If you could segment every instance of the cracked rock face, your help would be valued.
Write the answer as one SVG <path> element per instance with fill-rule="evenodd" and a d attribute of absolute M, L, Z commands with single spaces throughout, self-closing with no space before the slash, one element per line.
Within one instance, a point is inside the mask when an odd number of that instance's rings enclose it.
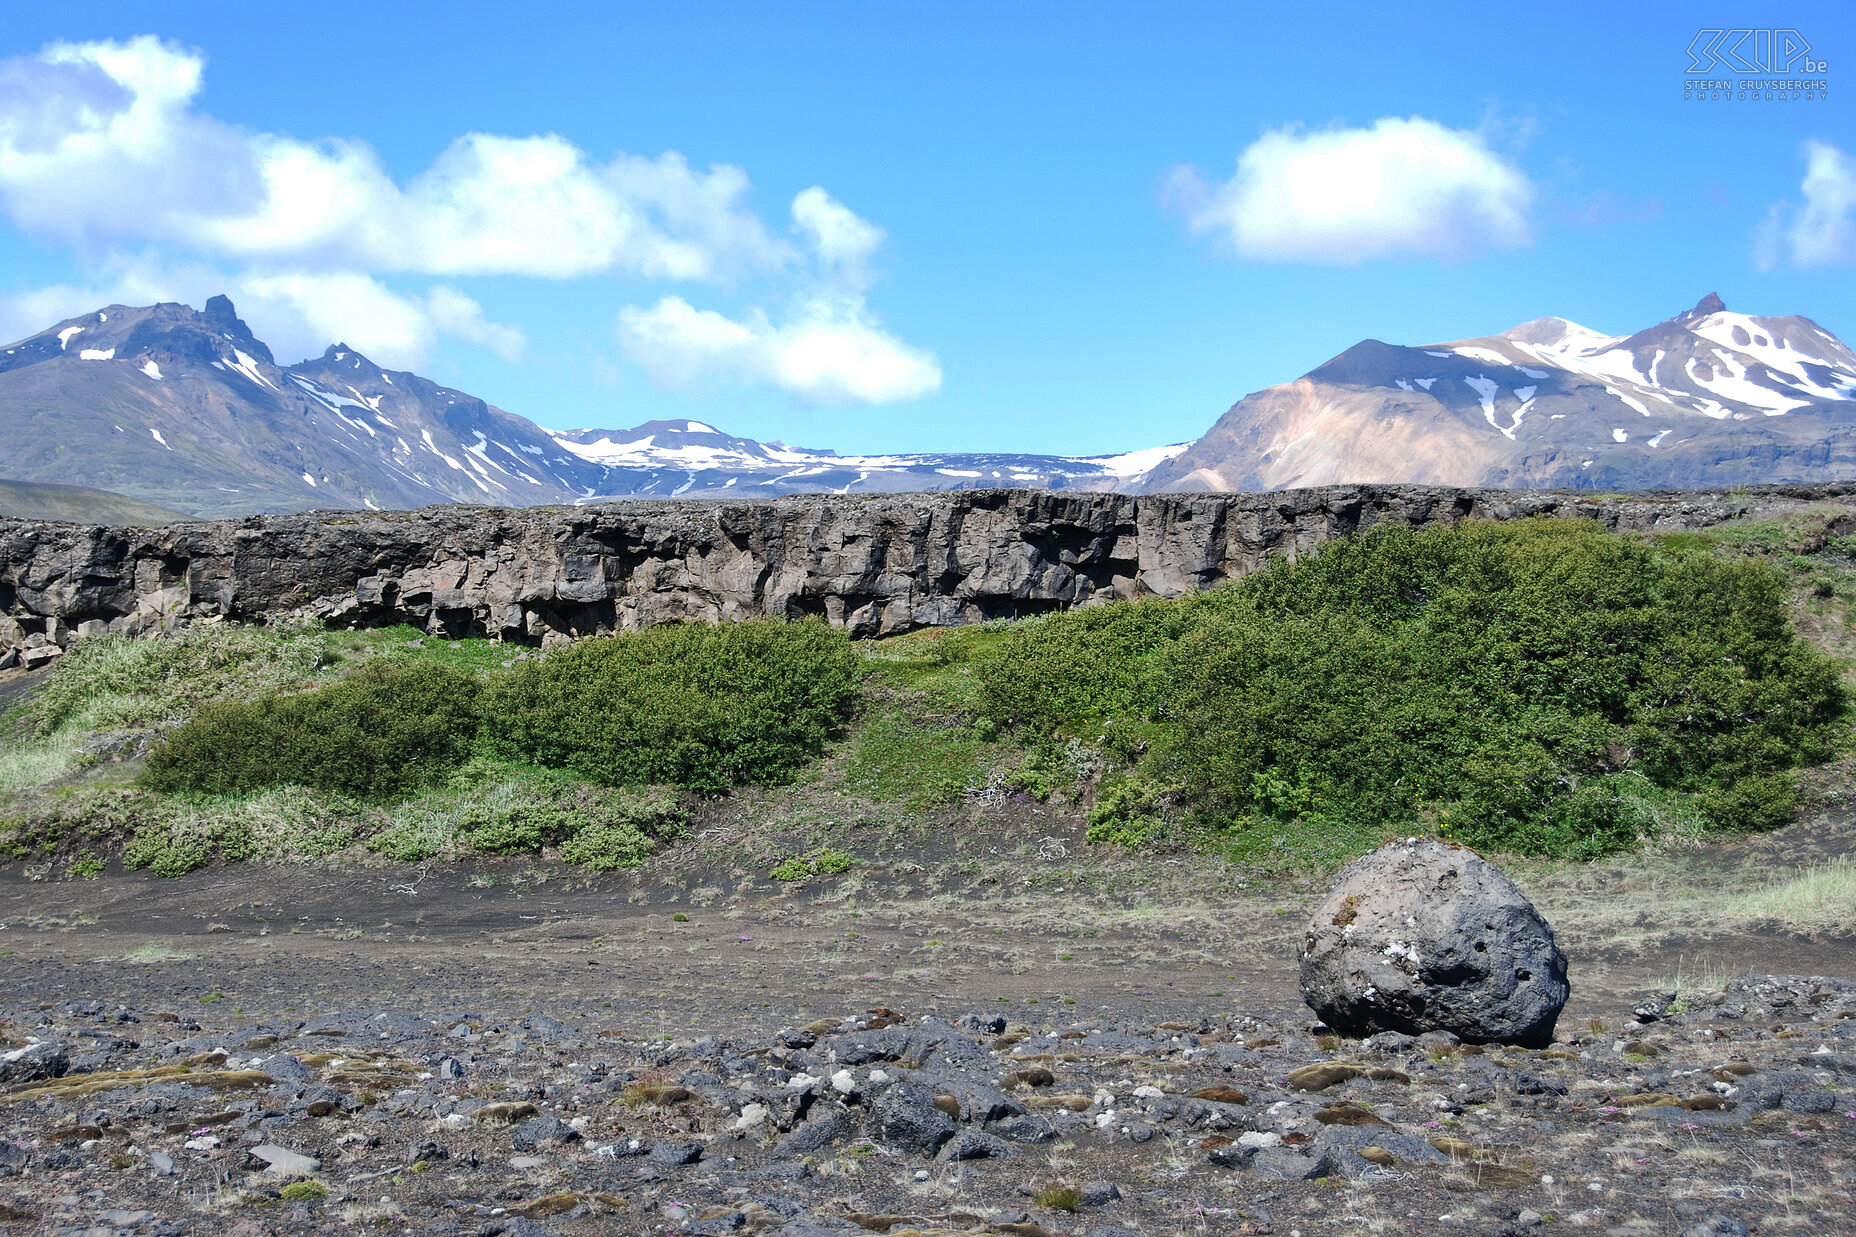
<path fill-rule="evenodd" d="M 1546 1047 L 1569 993 L 1567 961 L 1546 921 L 1502 871 L 1461 845 L 1428 839 L 1391 841 L 1343 870 L 1308 924 L 1300 960 L 1300 985 L 1304 1000 L 1330 1028 L 1356 1038 L 1387 1030 L 1411 1035 L 1446 1030 L 1468 1042 Z"/>
<path fill-rule="evenodd" d="M 452 506 L 409 512 L 324 512 L 138 529 L 0 519 L 0 657 L 33 669 L 94 634 L 153 635 L 214 618 L 263 622 L 303 616 L 350 627 L 411 623 L 438 637 L 482 636 L 534 645 L 673 622 L 817 617 L 860 637 L 1030 615 L 1142 596 L 1179 597 L 1384 522 L 1424 528 L 1471 518 L 1573 517 L 1595 519 L 1612 529 L 1692 530 L 1751 515 L 1778 516 L 1801 505 L 1856 497 L 1856 483 L 1721 492 L 1604 495 L 1363 484 L 1261 494 L 1150 495 L 991 490 L 874 496 L 807 495 L 766 502 L 629 502 L 570 508 L 493 509 Z"/>

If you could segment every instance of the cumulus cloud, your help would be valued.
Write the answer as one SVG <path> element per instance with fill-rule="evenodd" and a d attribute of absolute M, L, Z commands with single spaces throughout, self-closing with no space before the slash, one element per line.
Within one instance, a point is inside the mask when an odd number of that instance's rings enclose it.
<path fill-rule="evenodd" d="M 774 386 L 815 404 L 890 403 L 917 398 L 938 389 L 943 376 L 934 354 L 910 346 L 882 329 L 862 295 L 870 280 L 869 264 L 886 234 L 815 186 L 796 195 L 790 207 L 795 229 L 804 236 L 813 255 L 812 290 L 784 322 L 776 323 L 763 309 L 750 308 L 740 320 L 694 306 L 679 296 L 666 296 L 648 309 L 630 305 L 619 313 L 616 335 L 624 352 L 660 385 L 673 386 L 727 380 Z"/>
<path fill-rule="evenodd" d="M 1769 270 L 1783 263 L 1799 267 L 1816 267 L 1841 263 L 1856 258 L 1856 160 L 1832 144 L 1812 139 L 1801 146 L 1807 167 L 1801 184 L 1802 204 L 1784 202 L 1773 205 L 1755 238 L 1755 262 L 1762 269 Z"/>
<path fill-rule="evenodd" d="M 0 214 L 31 235 L 70 245 L 99 277 L 88 286 L 60 285 L 0 302 L 0 323 L 25 334 L 104 303 L 183 299 L 195 304 L 222 290 L 281 356 L 311 354 L 338 338 L 388 364 L 416 367 L 446 335 L 516 360 L 527 350 L 521 330 L 491 321 L 482 306 L 446 281 L 414 293 L 383 282 L 492 276 L 568 279 L 612 273 L 669 281 L 732 283 L 744 275 L 773 277 L 800 306 L 778 325 L 757 309 L 739 323 L 671 296 L 621 315 L 620 337 L 627 353 L 661 383 L 717 378 L 771 384 L 811 400 L 881 402 L 920 395 L 941 381 L 935 358 L 885 333 L 863 300 L 885 232 L 814 185 L 791 200 L 792 238 L 775 236 L 751 207 L 749 178 L 736 166 L 691 167 L 681 154 L 591 156 L 560 135 L 463 134 L 419 174 L 397 182 L 365 141 L 311 140 L 235 128 L 197 109 L 206 64 L 200 53 L 148 35 L 125 40 L 58 44 L 0 63 Z"/>
<path fill-rule="evenodd" d="M 626 353 L 661 385 L 678 385 L 721 378 L 771 385 L 818 404 L 887 403 L 916 398 L 940 388 L 942 374 L 934 355 L 909 346 L 880 328 L 857 297 L 822 297 L 805 304 L 790 321 L 776 325 L 757 308 L 738 321 L 715 311 L 697 309 L 681 298 L 669 295 L 648 309 L 628 307 L 619 313 L 618 338 Z"/>
<path fill-rule="evenodd" d="M 359 141 L 309 141 L 233 128 L 193 108 L 205 71 L 201 55 L 147 35 L 121 42 L 64 43 L 0 64 L 0 208 L 29 232 L 83 245 L 181 243 L 205 254 L 230 258 L 448 276 L 503 274 L 564 278 L 609 271 L 683 280 L 715 279 L 737 270 L 782 265 L 790 256 L 747 205 L 748 177 L 737 167 L 692 168 L 674 151 L 654 158 L 621 153 L 602 163 L 557 135 L 514 138 L 472 132 L 456 139 L 426 170 L 401 186 L 388 175 L 372 148 Z"/>
<path fill-rule="evenodd" d="M 1475 132 L 1451 129 L 1427 119 L 1388 117 L 1366 128 L 1339 128 L 1310 132 L 1289 128 L 1266 133 L 1241 153 L 1233 177 L 1213 181 L 1195 168 L 1176 168 L 1168 178 L 1167 196 L 1195 234 L 1213 237 L 1243 258 L 1347 265 L 1387 257 L 1415 256 L 1453 260 L 1526 244 L 1530 238 L 1528 211 L 1535 193 L 1531 181 Z"/>
<path fill-rule="evenodd" d="M 821 187 L 814 186 L 797 194 L 790 205 L 795 227 L 805 237 L 823 269 L 831 276 L 847 285 L 862 289 L 869 283 L 868 263 L 887 234 L 882 228 L 860 217 L 837 201 Z"/>
<path fill-rule="evenodd" d="M 519 359 L 526 351 L 526 340 L 520 329 L 491 322 L 475 300 L 445 285 L 423 296 L 400 294 L 369 274 L 355 271 L 243 273 L 228 280 L 230 294 L 246 320 L 266 324 L 261 334 L 284 359 L 319 353 L 327 344 L 338 340 L 350 344 L 378 363 L 395 368 L 417 369 L 429 358 L 440 336 L 451 336 L 486 348 L 509 360 Z"/>
<path fill-rule="evenodd" d="M 486 348 L 509 362 L 521 360 L 527 353 L 527 339 L 519 328 L 490 321 L 477 301 L 449 286 L 439 285 L 426 295 L 425 308 L 436 331 L 457 337 Z"/>

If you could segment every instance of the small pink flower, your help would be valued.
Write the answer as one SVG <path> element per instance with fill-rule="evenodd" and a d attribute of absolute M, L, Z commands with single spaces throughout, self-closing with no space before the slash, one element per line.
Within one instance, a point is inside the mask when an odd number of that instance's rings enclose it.
<path fill-rule="evenodd" d="M 751 941 L 751 936 L 747 935 L 741 935 L 739 938 L 742 942 Z"/>

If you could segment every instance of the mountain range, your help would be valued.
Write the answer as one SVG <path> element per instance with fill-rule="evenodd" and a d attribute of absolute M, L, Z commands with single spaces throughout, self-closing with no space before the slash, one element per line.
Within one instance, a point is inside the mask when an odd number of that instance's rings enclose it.
<path fill-rule="evenodd" d="M 695 420 L 652 421 L 626 429 L 553 430 L 410 372 L 385 370 L 345 343 L 284 367 L 221 295 L 204 305 L 109 306 L 0 349 L 0 428 L 9 444 L 0 479 L 97 488 L 206 517 L 329 508 L 408 508 L 443 502 L 524 507 L 638 497 L 771 497 L 794 492 L 855 492 L 1012 487 L 1127 491 L 1262 490 L 1354 482 L 1410 482 L 1521 488 L 1631 489 L 1831 480 L 1856 476 L 1856 353 L 1808 318 L 1735 315 L 1711 294 L 1689 311 L 1630 336 L 1607 336 L 1559 318 L 1540 318 L 1496 335 L 1413 347 L 1364 340 L 1299 379 L 1245 396 L 1196 441 L 1101 457 L 962 453 L 853 456 L 742 438 Z"/>
<path fill-rule="evenodd" d="M 899 491 L 996 487 L 1119 489 L 1181 446 L 1106 458 L 974 454 L 851 456 L 742 439 L 696 421 L 653 421 L 628 429 L 552 430 L 410 372 L 385 370 L 346 344 L 331 345 L 321 357 L 282 367 L 222 295 L 198 311 L 184 305 L 113 306 L 63 322 L 0 351 L 0 425 L 10 446 L 0 476 L 21 481 L 82 484 L 207 516 L 331 508 L 406 508 L 449 502 L 521 507 L 642 496 L 770 496 L 824 490 Z"/>
<path fill-rule="evenodd" d="M 1411 347 L 1365 340 L 1297 380 L 1239 400 L 1204 436 L 1141 480 L 1143 490 L 1254 491 L 1354 482 L 1432 483 L 1510 488 L 1639 489 L 1836 480 L 1856 476 L 1856 353 L 1807 317 L 1751 317 L 1731 312 L 1711 293 L 1691 310 L 1630 336 L 1606 336 L 1560 318 L 1539 318 L 1493 336 Z"/>

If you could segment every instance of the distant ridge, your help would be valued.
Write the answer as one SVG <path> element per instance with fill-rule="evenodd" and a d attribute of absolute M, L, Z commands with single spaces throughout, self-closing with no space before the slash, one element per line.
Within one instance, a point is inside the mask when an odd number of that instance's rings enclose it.
<path fill-rule="evenodd" d="M 0 479 L 0 517 L 72 523 L 153 527 L 193 519 L 190 515 L 108 491 L 79 486 L 11 481 Z"/>
<path fill-rule="evenodd" d="M 633 428 L 556 432 L 414 373 L 385 369 L 343 342 L 317 357 L 283 368 L 222 295 L 199 310 L 171 303 L 145 307 L 107 306 L 0 349 L 0 429 L 10 450 L 5 466 L 13 477 L 32 482 L 100 486 L 155 504 L 218 516 L 339 508 L 406 509 L 446 502 L 521 507 L 639 497 L 775 497 L 790 493 L 908 491 L 1006 486 L 1105 490 L 1129 487 L 1145 470 L 1185 445 L 1107 457 L 965 454 L 854 456 L 754 442 L 694 420 L 655 421 Z"/>
<path fill-rule="evenodd" d="M 804 493 L 882 493 L 1003 488 L 1117 492 L 1256 491 L 1361 483 L 1607 490 L 1827 482 L 1856 478 L 1856 352 L 1808 318 L 1738 315 L 1711 292 L 1692 308 L 1629 336 L 1610 336 L 1558 317 L 1540 317 L 1495 335 L 1414 347 L 1365 339 L 1299 379 L 1245 396 L 1197 441 L 1094 457 L 996 453 L 852 455 L 743 438 L 700 420 L 656 420 L 628 428 L 550 429 L 411 372 L 384 369 L 343 342 L 295 365 L 281 366 L 223 295 L 198 310 L 179 304 L 102 308 L 0 349 L 0 433 L 9 447 L 4 467 L 15 481 L 94 487 L 159 507 L 211 517 L 333 509 L 411 509 L 447 502 L 512 508 L 644 498 L 771 498 Z"/>

